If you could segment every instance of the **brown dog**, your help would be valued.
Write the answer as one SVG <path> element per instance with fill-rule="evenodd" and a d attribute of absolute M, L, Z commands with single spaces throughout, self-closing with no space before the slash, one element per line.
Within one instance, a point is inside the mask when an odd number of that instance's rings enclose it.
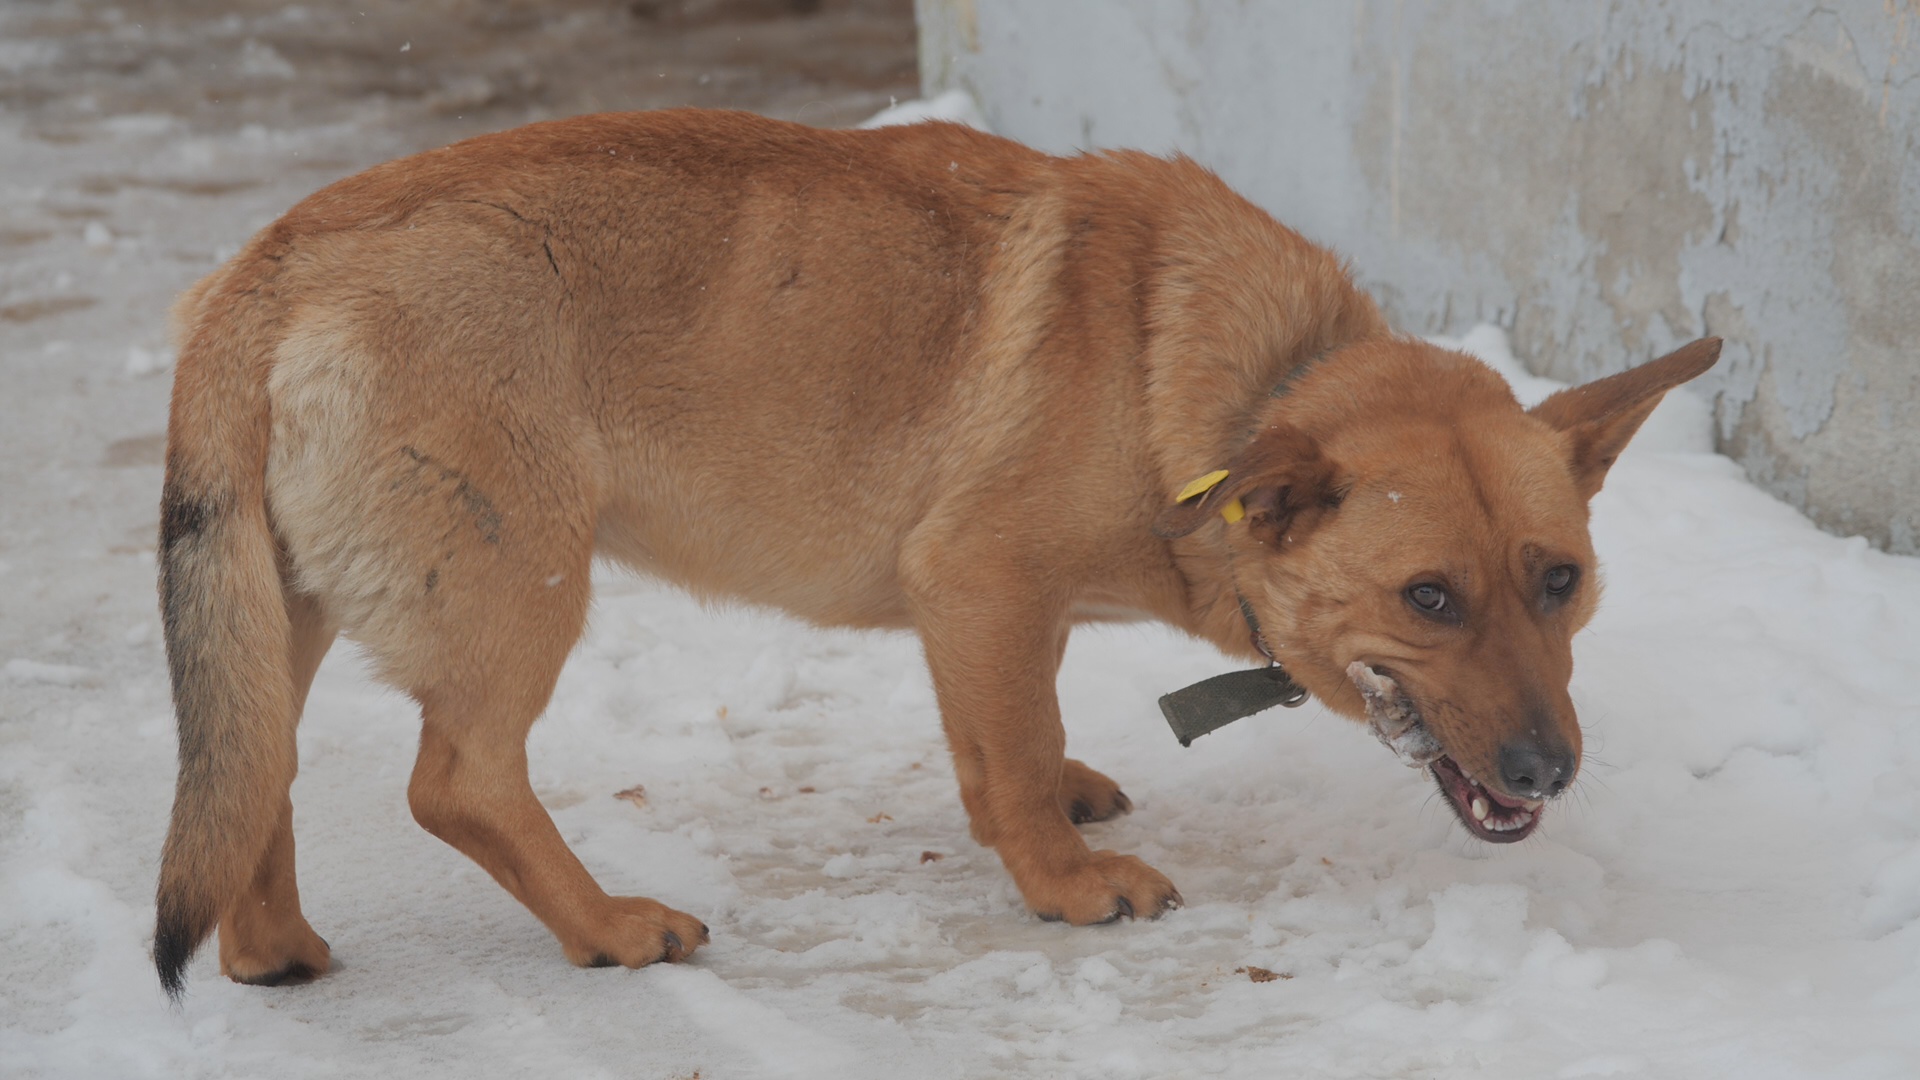
<path fill-rule="evenodd" d="M 1079 924 L 1161 914 L 1180 900 L 1169 880 L 1133 856 L 1090 850 L 1073 825 L 1130 808 L 1112 779 L 1067 758 L 1053 681 L 1071 626 L 1092 618 L 1159 618 L 1250 661 L 1262 645 L 1332 709 L 1423 733 L 1436 748 L 1432 771 L 1469 828 L 1486 839 L 1518 839 L 1577 772 L 1581 736 L 1567 692 L 1571 636 L 1591 617 L 1598 591 L 1586 509 L 1613 459 L 1666 390 L 1711 366 L 1713 341 L 1521 410 L 1502 379 L 1473 359 L 1391 333 L 1333 255 L 1277 224 L 1194 163 L 1123 152 L 1056 159 L 955 125 L 826 132 L 729 112 L 665 111 L 544 123 L 396 161 L 334 184 L 298 205 L 182 300 L 161 532 L 161 596 L 180 736 L 180 776 L 159 884 L 155 955 L 163 984 L 177 994 L 186 960 L 217 924 L 223 973 L 262 984 L 324 972 L 330 956 L 298 905 L 290 800 L 297 722 L 311 677 L 337 632 L 363 642 L 383 677 L 419 701 L 424 729 L 408 795 L 418 822 L 474 859 L 548 925 L 573 963 L 639 965 L 684 958 L 708 938 L 701 921 L 647 899 L 606 895 L 567 847 L 529 786 L 523 742 L 584 625 L 596 552 L 693 590 L 777 607 L 823 625 L 913 628 L 922 638 L 974 837 L 997 849 L 1034 913 Z M 1205 494 L 1173 502 L 1189 480 L 1224 466 L 1229 475 Z"/>

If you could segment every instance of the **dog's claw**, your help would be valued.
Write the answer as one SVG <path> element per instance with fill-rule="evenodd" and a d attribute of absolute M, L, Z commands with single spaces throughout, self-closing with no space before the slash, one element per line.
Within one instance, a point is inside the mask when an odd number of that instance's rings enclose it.
<path fill-rule="evenodd" d="M 1134 918 L 1134 909 L 1129 899 L 1123 896 L 1117 898 L 1116 909 L 1106 922 L 1115 922 L 1122 918 L 1130 920 Z"/>
<path fill-rule="evenodd" d="M 621 966 L 637 969 L 660 963 L 677 963 L 688 959 L 707 939 L 706 927 L 699 920 L 643 897 L 612 896 L 607 898 L 608 909 L 605 918 L 592 937 L 567 950 L 568 960 L 582 967 Z"/>

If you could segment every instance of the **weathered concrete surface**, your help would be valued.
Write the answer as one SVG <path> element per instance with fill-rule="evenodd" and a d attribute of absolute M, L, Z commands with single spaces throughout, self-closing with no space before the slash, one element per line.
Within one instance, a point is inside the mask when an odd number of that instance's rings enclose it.
<path fill-rule="evenodd" d="M 1727 337 L 1726 359 L 1702 387 L 1717 398 L 1720 444 L 1759 482 L 1836 531 L 1861 534 L 1897 552 L 1920 553 L 1920 87 L 1920 0 L 1843 0 L 1823 5 L 1757 0 L 1545 4 L 1520 0 L 1357 0 L 1349 4 L 1230 4 L 1196 0 L 918 0 L 924 88 L 964 87 L 976 95 L 995 130 L 1053 151 L 1126 145 L 1190 153 L 1288 223 L 1346 253 L 1401 326 L 1434 333 L 1492 320 L 1510 328 L 1517 348 L 1540 372 L 1577 380 L 1620 369 L 1703 332 Z"/>

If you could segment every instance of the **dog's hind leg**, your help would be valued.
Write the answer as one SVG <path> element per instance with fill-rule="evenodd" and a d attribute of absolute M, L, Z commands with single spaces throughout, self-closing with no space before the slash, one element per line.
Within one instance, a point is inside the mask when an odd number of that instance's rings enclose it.
<path fill-rule="evenodd" d="M 238 982 L 269 986 L 310 979 L 326 972 L 330 962 L 329 946 L 312 928 L 301 911 L 295 871 L 295 853 L 290 796 L 283 794 L 277 810 L 278 821 L 267 849 L 241 893 L 222 918 L 218 930 L 220 971 Z M 288 593 L 291 671 L 296 713 L 302 708 L 316 671 L 335 637 L 336 629 L 311 598 Z"/>
<path fill-rule="evenodd" d="M 660 960 L 679 961 L 707 940 L 707 929 L 699 920 L 647 898 L 606 895 L 568 847 L 529 784 L 525 742 L 530 725 L 544 707 L 572 639 L 559 643 L 536 633 L 529 638 L 519 613 L 501 610 L 486 633 L 504 645 L 520 644 L 518 658 L 493 653 L 485 667 L 467 668 L 462 679 L 416 690 L 423 712 L 422 742 L 407 794 L 415 817 L 424 828 L 475 860 L 542 921 L 559 940 L 568 959 L 578 965 L 640 967 Z"/>
<path fill-rule="evenodd" d="M 566 843 L 529 783 L 525 743 L 530 727 L 545 708 L 563 663 L 583 628 L 590 594 L 590 530 L 537 521 L 538 507 L 498 508 L 511 533 L 499 546 L 538 552 L 521 556 L 537 562 L 477 578 L 450 572 L 436 582 L 437 618 L 416 621 L 399 676 L 423 709 L 421 744 L 408 791 L 410 807 L 421 826 L 476 861 L 553 932 L 570 962 L 583 966 L 641 965 L 682 959 L 707 941 L 707 929 L 699 920 L 648 898 L 611 896 L 602 890 Z M 501 559 L 515 561 L 515 551 L 502 550 Z"/>

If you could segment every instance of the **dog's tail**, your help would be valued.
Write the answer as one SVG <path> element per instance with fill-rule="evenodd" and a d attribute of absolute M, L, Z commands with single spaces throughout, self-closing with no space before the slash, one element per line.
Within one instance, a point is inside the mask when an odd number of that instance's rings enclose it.
<path fill-rule="evenodd" d="M 276 263 L 265 238 L 185 295 L 175 309 L 175 333 L 181 349 L 172 394 L 158 552 L 160 602 L 180 747 L 177 788 L 158 881 L 154 959 L 162 986 L 176 1001 L 184 989 L 184 966 L 217 925 L 266 852 L 296 766 L 296 709 L 289 648 L 290 628 L 280 565 L 265 502 L 265 471 L 270 428 L 267 379 L 279 321 L 270 283 Z"/>

